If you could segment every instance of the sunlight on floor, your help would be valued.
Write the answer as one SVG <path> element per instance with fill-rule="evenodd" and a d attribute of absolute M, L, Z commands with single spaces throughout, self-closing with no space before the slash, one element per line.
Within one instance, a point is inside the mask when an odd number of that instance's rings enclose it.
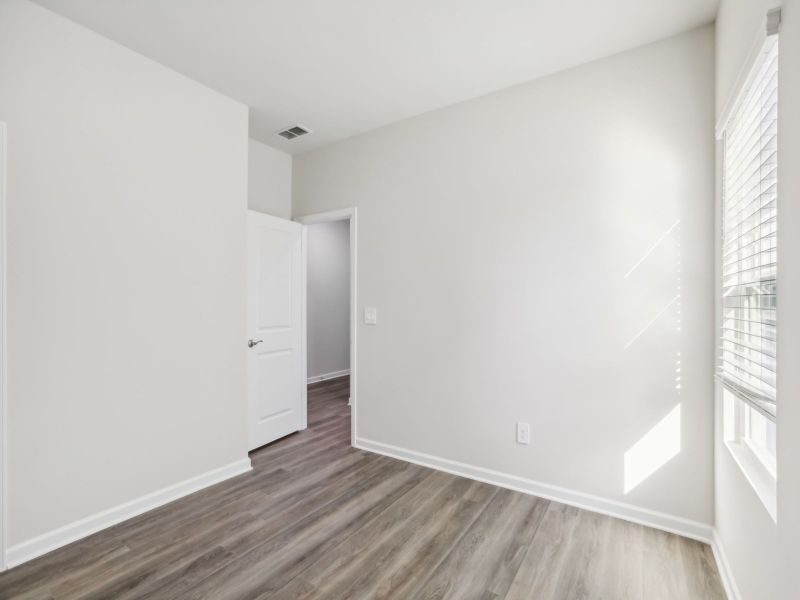
<path fill-rule="evenodd" d="M 679 453 L 681 449 L 681 405 L 678 404 L 660 421 L 624 454 L 624 493 L 627 494 Z"/>

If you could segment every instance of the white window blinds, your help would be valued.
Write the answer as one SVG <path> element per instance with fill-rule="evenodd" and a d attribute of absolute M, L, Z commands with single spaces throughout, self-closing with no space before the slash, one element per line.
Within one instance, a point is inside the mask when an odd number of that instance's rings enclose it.
<path fill-rule="evenodd" d="M 723 225 L 722 246 L 722 311 L 720 376 L 724 385 L 754 408 L 772 419 L 776 417 L 776 317 L 777 295 L 776 260 L 777 191 L 778 35 L 769 35 L 752 69 L 738 101 L 727 122 L 724 137 Z"/>

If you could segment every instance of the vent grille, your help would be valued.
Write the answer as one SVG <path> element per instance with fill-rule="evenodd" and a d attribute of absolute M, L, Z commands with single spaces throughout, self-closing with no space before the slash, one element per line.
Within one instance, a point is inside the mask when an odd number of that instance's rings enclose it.
<path fill-rule="evenodd" d="M 294 125 L 276 132 L 277 133 L 274 134 L 287 140 L 291 140 L 304 135 L 311 133 L 311 130 L 303 126 L 299 125 Z"/>

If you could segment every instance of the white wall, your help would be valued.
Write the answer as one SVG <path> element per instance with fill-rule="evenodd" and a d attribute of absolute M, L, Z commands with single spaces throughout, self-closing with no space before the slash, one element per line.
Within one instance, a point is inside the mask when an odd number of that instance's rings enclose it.
<path fill-rule="evenodd" d="M 270 147 L 256 140 L 250 139 L 248 147 L 248 208 L 264 213 L 287 219 L 291 218 L 291 194 L 292 160 L 290 155 Z"/>
<path fill-rule="evenodd" d="M 800 196 L 800 172 L 792 166 L 800 162 L 800 54 L 800 4 L 795 0 L 783 1 L 780 45 L 778 241 L 779 254 L 778 269 L 779 290 L 778 327 L 778 398 L 780 403 L 778 421 L 778 522 L 774 523 L 722 441 L 722 406 L 718 389 L 716 406 L 715 499 L 717 532 L 741 597 L 747 600 L 796 598 L 800 587 L 800 430 L 800 405 L 795 401 L 800 395 L 800 374 L 796 367 L 800 359 L 800 207 L 797 200 Z M 721 114 L 768 10 L 782 3 L 777 0 L 722 0 L 717 23 L 716 65 L 717 115 Z M 722 148 L 718 144 L 718 165 Z"/>
<path fill-rule="evenodd" d="M 308 375 L 309 379 L 348 370 L 350 358 L 350 276 L 349 220 L 314 224 L 307 226 L 307 307 Z"/>
<path fill-rule="evenodd" d="M 245 423 L 245 221 L 247 198 L 247 108 L 25 0 L 4 0 L 0 5 L 0 119 L 8 123 L 8 417 L 8 541 L 13 551 L 40 535 L 173 484 L 247 458 Z"/>
<path fill-rule="evenodd" d="M 359 207 L 359 313 L 364 305 L 378 307 L 378 326 L 359 325 L 358 437 L 550 484 L 708 524 L 712 523 L 713 219 L 713 29 L 703 29 L 412 119 L 294 158 L 293 208 L 296 215 L 355 205 Z M 647 447 L 653 428 L 681 451 L 626 495 L 624 457 L 630 449 Z M 531 423 L 532 445 L 515 444 L 515 422 Z M 679 431 L 656 426 L 680 405 Z"/>

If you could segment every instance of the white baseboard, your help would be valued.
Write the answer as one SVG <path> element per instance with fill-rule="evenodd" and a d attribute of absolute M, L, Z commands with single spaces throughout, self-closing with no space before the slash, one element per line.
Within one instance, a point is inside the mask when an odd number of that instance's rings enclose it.
<path fill-rule="evenodd" d="M 427 467 L 528 494 L 655 528 L 710 544 L 713 538 L 713 526 L 703 523 L 565 488 L 505 473 L 471 465 L 365 439 L 359 437 L 355 443 L 355 447 Z"/>
<path fill-rule="evenodd" d="M 728 600 L 739 600 L 741 597 L 737 586 L 734 579 L 732 570 L 723 546 L 715 529 L 712 538 L 711 546 L 715 559 L 723 586 L 727 596 Z"/>
<path fill-rule="evenodd" d="M 307 384 L 310 384 L 328 380 L 346 376 L 350 374 L 350 369 L 346 369 L 344 370 L 336 371 L 314 376 L 307 378 Z"/>
<path fill-rule="evenodd" d="M 109 527 L 202 489 L 251 470 L 252 466 L 249 457 L 202 474 L 90 516 L 11 547 L 7 551 L 7 567 L 11 568 Z"/>

